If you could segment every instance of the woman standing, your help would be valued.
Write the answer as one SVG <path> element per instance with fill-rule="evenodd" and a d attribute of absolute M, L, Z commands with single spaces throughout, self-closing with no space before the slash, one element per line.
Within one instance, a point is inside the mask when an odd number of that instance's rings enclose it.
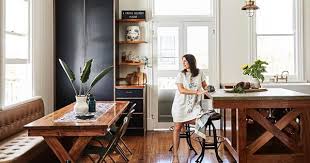
<path fill-rule="evenodd" d="M 196 60 L 194 56 L 190 54 L 187 54 L 182 57 L 182 61 L 184 69 L 177 75 L 176 83 L 178 88 L 175 95 L 172 107 L 172 115 L 174 124 L 173 139 L 173 163 L 179 163 L 178 155 L 179 141 L 179 134 L 182 128 L 185 123 L 195 123 L 195 120 L 201 110 L 201 103 L 202 95 L 206 93 L 205 89 L 207 89 L 206 78 L 204 74 L 197 68 L 196 64 Z"/>

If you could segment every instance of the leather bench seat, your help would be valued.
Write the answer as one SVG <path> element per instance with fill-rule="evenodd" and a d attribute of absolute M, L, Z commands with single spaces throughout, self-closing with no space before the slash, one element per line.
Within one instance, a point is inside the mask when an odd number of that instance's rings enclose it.
<path fill-rule="evenodd" d="M 32 137 L 28 136 L 27 130 L 24 129 L 24 125 L 25 125 L 44 116 L 44 106 L 43 101 L 41 97 L 34 97 L 34 98 L 12 105 L 5 107 L 0 113 L 0 163 L 22 163 L 43 162 L 38 160 L 48 155 L 46 152 L 48 148 L 47 144 L 44 141 L 43 137 Z"/>
<path fill-rule="evenodd" d="M 23 131 L 8 138 L 0 142 L 0 163 L 24 162 L 30 162 L 32 158 L 36 156 L 36 155 L 47 147 L 44 141 L 43 137 L 34 137 L 28 136 L 27 131 Z"/>

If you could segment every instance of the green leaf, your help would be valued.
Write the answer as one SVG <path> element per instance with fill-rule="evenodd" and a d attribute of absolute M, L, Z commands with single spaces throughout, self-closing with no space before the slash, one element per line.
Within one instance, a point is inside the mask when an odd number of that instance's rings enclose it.
<path fill-rule="evenodd" d="M 91 83 L 90 86 L 90 87 L 86 94 L 88 94 L 90 91 L 97 83 L 98 82 L 108 73 L 113 69 L 113 66 L 111 66 L 107 68 L 102 70 L 94 79 Z"/>
<path fill-rule="evenodd" d="M 89 77 L 91 71 L 91 67 L 93 59 L 91 59 L 85 63 L 82 73 L 80 79 L 82 83 L 88 82 L 86 81 L 90 78 Z"/>
<path fill-rule="evenodd" d="M 75 76 L 71 69 L 67 66 L 67 64 L 60 59 L 59 60 L 59 61 L 62 67 L 70 81 L 75 81 Z"/>
<path fill-rule="evenodd" d="M 59 60 L 59 61 L 68 78 L 70 81 L 72 87 L 73 87 L 75 94 L 76 95 L 78 95 L 76 89 L 73 84 L 73 81 L 75 81 L 75 76 L 71 69 L 67 66 L 67 64 L 60 59 Z"/>

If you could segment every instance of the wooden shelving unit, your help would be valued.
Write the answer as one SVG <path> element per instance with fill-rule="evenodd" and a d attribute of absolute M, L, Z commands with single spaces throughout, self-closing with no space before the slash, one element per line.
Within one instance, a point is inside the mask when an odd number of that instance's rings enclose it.
<path fill-rule="evenodd" d="M 119 65 L 130 66 L 141 66 L 145 64 L 146 63 L 141 62 L 137 63 L 130 63 L 123 62 L 119 63 Z"/>
<path fill-rule="evenodd" d="M 125 135 L 144 135 L 146 132 L 146 122 L 147 116 L 146 112 L 147 108 L 147 102 L 146 93 L 147 89 L 146 85 L 137 85 L 145 82 L 139 82 L 135 85 L 126 85 L 121 83 L 131 83 L 123 77 L 126 73 L 130 74 L 135 72 L 128 72 L 133 70 L 134 68 L 138 69 L 145 64 L 143 60 L 138 60 L 141 62 L 130 62 L 127 60 L 122 60 L 122 55 L 121 57 L 120 51 L 126 50 L 129 46 L 132 48 L 137 48 L 143 44 L 147 43 L 144 36 L 139 38 L 143 40 L 133 41 L 126 41 L 127 38 L 121 37 L 124 33 L 125 27 L 130 25 L 145 26 L 146 19 L 120 19 L 116 21 L 116 28 L 118 31 L 118 35 L 116 35 L 116 51 L 116 59 L 117 57 L 116 66 L 116 76 L 115 95 L 115 99 L 121 101 L 125 100 L 131 102 L 131 105 L 136 102 L 135 111 L 133 114 L 127 130 Z M 124 117 L 129 112 L 127 111 L 121 116 Z M 135 53 L 135 54 L 140 56 L 139 53 Z M 143 78 L 144 80 L 144 74 L 142 74 Z M 141 73 L 140 71 L 139 75 L 140 77 Z"/>

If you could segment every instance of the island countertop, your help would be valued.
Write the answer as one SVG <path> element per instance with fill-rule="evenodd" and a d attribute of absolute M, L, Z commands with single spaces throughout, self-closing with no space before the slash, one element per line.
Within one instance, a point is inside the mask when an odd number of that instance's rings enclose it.
<path fill-rule="evenodd" d="M 304 163 L 309 162 L 310 158 L 310 95 L 294 91 L 281 88 L 266 88 L 269 90 L 262 92 L 232 93 L 228 93 L 223 89 L 219 89 L 214 92 L 207 95 L 212 101 L 213 107 L 221 110 L 221 126 L 222 136 L 224 139 L 223 143 L 228 151 L 229 151 L 237 163 L 243 163 L 280 162 L 285 159 L 287 163 L 292 163 L 299 162 Z M 281 116 L 274 117 L 274 121 L 271 119 L 273 110 L 281 114 Z M 247 123 L 251 121 L 251 124 Z"/>
<path fill-rule="evenodd" d="M 310 94 L 307 94 L 294 91 L 281 88 L 268 88 L 267 91 L 259 92 L 236 93 L 228 93 L 223 90 L 225 89 L 219 89 L 214 92 L 210 93 L 207 95 L 210 99 L 217 100 L 310 100 Z"/>

